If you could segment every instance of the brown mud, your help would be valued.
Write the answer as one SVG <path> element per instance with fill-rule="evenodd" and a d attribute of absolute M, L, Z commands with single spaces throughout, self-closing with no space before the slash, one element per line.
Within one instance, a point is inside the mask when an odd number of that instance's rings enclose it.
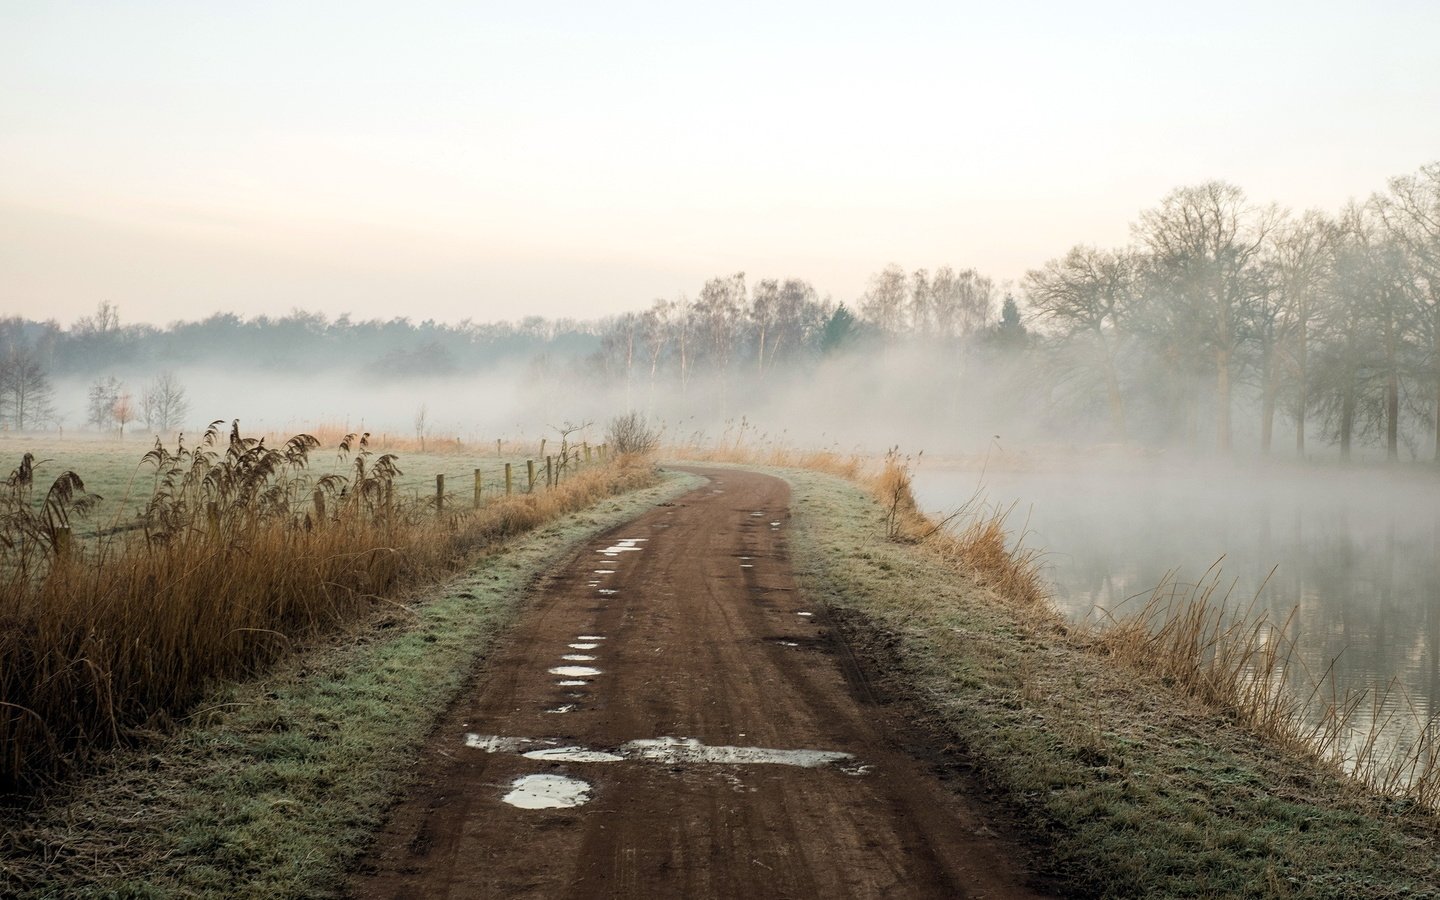
<path fill-rule="evenodd" d="M 878 700 L 861 663 L 826 614 L 797 592 L 786 550 L 789 489 L 780 479 L 743 471 L 694 469 L 711 483 L 596 539 L 546 579 L 508 641 L 444 718 L 421 758 L 419 781 L 398 806 L 349 888 L 361 898 L 575 898 L 1034 897 L 1044 889 L 1024 869 L 1025 850 L 988 827 L 1001 818 L 953 761 L 953 751 L 926 737 L 900 705 Z M 536 775 L 562 776 L 584 782 L 580 806 L 527 809 L 505 801 L 521 778 Z M 820 751 L 822 755 L 764 754 L 762 750 Z M 598 670 L 598 674 L 551 673 L 565 667 Z"/>

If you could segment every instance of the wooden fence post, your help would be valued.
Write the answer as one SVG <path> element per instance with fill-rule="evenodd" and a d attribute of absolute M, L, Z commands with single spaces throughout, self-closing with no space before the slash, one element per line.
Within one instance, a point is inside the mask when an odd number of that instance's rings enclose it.
<path fill-rule="evenodd" d="M 474 508 L 478 509 L 481 507 L 482 493 L 482 469 L 474 468 Z"/>
<path fill-rule="evenodd" d="M 442 513 L 444 504 L 444 486 L 445 476 L 442 474 L 436 474 L 436 502 L 437 514 Z"/>
<path fill-rule="evenodd" d="M 326 518 L 326 502 L 323 490 L 317 488 L 314 492 L 313 497 L 316 515 L 316 522 L 317 526 L 323 524 Z"/>
<path fill-rule="evenodd" d="M 497 458 L 500 458 L 502 454 L 501 449 L 501 439 L 497 438 L 496 441 Z"/>
<path fill-rule="evenodd" d="M 504 472 L 505 492 L 506 496 L 512 495 L 512 464 L 507 461 L 504 465 Z"/>
<path fill-rule="evenodd" d="M 526 460 L 528 481 L 527 484 L 527 491 L 532 493 L 535 483 L 535 463 L 533 459 Z"/>
<path fill-rule="evenodd" d="M 591 462 L 591 448 L 587 441 L 583 445 L 584 459 L 586 463 Z"/>
<path fill-rule="evenodd" d="M 552 457 L 546 455 L 546 485 L 548 489 L 554 486 L 554 467 Z"/>

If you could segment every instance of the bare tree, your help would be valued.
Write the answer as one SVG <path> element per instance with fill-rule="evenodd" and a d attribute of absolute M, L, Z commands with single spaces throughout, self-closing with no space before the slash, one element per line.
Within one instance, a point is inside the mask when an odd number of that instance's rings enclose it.
<path fill-rule="evenodd" d="M 1332 259 L 1335 225 L 1325 214 L 1311 210 L 1297 219 L 1285 217 L 1278 223 L 1268 250 L 1266 263 L 1273 283 L 1272 301 L 1274 305 L 1274 360 L 1267 358 L 1262 368 L 1262 452 L 1270 451 L 1276 401 L 1287 374 L 1293 389 L 1292 413 L 1296 424 L 1296 455 L 1303 458 L 1305 454 L 1306 415 L 1310 402 L 1310 342 L 1320 304 L 1319 299 Z"/>
<path fill-rule="evenodd" d="M 420 450 L 423 454 L 425 450 L 425 441 L 428 424 L 428 405 L 425 403 L 421 403 L 416 411 L 413 423 Z"/>
<path fill-rule="evenodd" d="M 871 277 L 870 284 L 862 298 L 860 306 L 860 315 L 888 335 L 896 335 L 905 330 L 907 301 L 909 293 L 906 274 L 900 266 L 892 263 L 881 272 Z"/>
<path fill-rule="evenodd" d="M 112 410 L 112 417 L 118 428 L 119 435 L 123 438 L 125 426 L 130 422 L 135 420 L 137 412 L 132 395 L 127 391 L 123 391 L 116 397 Z"/>
<path fill-rule="evenodd" d="M 24 346 L 13 346 L 0 357 L 0 413 L 11 427 L 18 431 L 41 426 L 54 418 L 53 392 L 47 375 L 34 350 Z"/>
<path fill-rule="evenodd" d="M 823 307 L 813 286 L 806 281 L 791 278 L 784 281 L 777 295 L 773 338 L 768 341 L 769 365 L 789 354 L 794 354 L 807 345 L 811 334 L 818 331 L 828 317 L 828 313 Z"/>
<path fill-rule="evenodd" d="M 1440 160 L 1422 167 L 1418 174 L 1396 177 L 1389 182 L 1389 194 L 1379 198 L 1378 209 L 1389 234 L 1408 254 L 1420 288 L 1414 295 L 1419 315 L 1418 324 L 1428 335 L 1428 378 L 1432 392 L 1435 446 L 1435 460 L 1440 463 Z"/>
<path fill-rule="evenodd" d="M 97 379 L 91 386 L 88 393 L 87 422 L 100 431 L 106 430 L 115 422 L 115 409 L 122 387 L 121 382 L 112 375 Z"/>
<path fill-rule="evenodd" d="M 935 336 L 943 340 L 968 337 L 977 334 L 989 324 L 995 301 L 995 287 L 993 281 L 972 268 L 957 272 L 947 265 L 936 270 L 930 281 L 928 293 L 928 327 L 933 327 Z"/>
<path fill-rule="evenodd" d="M 148 430 L 157 433 L 168 432 L 180 426 L 188 412 L 188 402 L 185 389 L 174 372 L 164 371 L 157 375 L 144 389 L 141 396 L 141 414 Z"/>
<path fill-rule="evenodd" d="M 1030 271 L 1024 280 L 1027 296 L 1035 317 L 1055 327 L 1062 338 L 1072 342 L 1085 341 L 1093 346 L 1091 358 L 1103 377 L 1113 433 L 1117 439 L 1123 440 L 1127 433 L 1125 406 L 1121 392 L 1117 361 L 1122 335 L 1133 309 L 1139 301 L 1138 264 L 1134 254 L 1128 251 L 1106 251 L 1086 246 L 1077 246 L 1061 259 L 1052 260 L 1040 269 Z"/>
<path fill-rule="evenodd" d="M 1216 388 L 1216 433 L 1218 448 L 1227 453 L 1232 447 L 1231 410 L 1234 354 L 1244 333 L 1242 322 L 1262 285 L 1257 262 L 1275 214 L 1273 210 L 1256 211 L 1249 206 L 1242 189 L 1224 182 L 1212 181 L 1196 186 L 1177 189 L 1163 199 L 1159 208 L 1143 213 L 1135 234 L 1149 249 L 1154 270 L 1170 301 L 1188 308 L 1185 318 L 1196 328 L 1192 337 L 1212 354 Z"/>
<path fill-rule="evenodd" d="M 767 338 L 772 339 L 779 312 L 780 300 L 780 285 L 776 279 L 765 279 L 756 283 L 752 293 L 750 312 L 750 320 L 756 332 L 757 344 L 756 350 L 757 372 L 763 377 L 767 358 Z"/>

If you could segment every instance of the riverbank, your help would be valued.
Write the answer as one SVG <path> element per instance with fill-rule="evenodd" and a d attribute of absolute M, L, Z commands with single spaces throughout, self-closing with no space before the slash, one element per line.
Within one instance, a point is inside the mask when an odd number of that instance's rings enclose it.
<path fill-rule="evenodd" d="M 134 749 L 113 752 L 91 775 L 49 795 L 36 808 L 7 810 L 0 831 L 0 895 L 8 897 L 338 897 L 344 876 L 373 835 L 389 805 L 414 776 L 417 754 L 439 715 L 472 677 L 517 614 L 535 579 L 587 539 L 689 488 L 698 479 L 670 474 L 659 485 L 608 499 L 512 539 L 454 578 L 395 599 L 382 612 L 321 643 L 288 655 L 261 679 L 224 685 L 198 706 L 183 723 Z"/>
<path fill-rule="evenodd" d="M 1322 763 L 1261 739 L 1215 708 L 1184 695 L 1157 676 L 1143 675 L 1100 654 L 1094 642 L 1070 633 L 1047 610 L 1010 603 L 924 545 L 890 540 L 894 513 L 848 480 L 807 469 L 784 469 L 794 491 L 793 555 L 801 587 L 829 605 L 832 619 L 882 698 L 914 706 L 915 713 L 951 745 L 955 769 L 973 772 L 1010 812 L 1007 825 L 1033 844 L 1043 873 L 1075 896 L 1440 897 L 1440 822 L 1433 814 L 1376 795 Z"/>

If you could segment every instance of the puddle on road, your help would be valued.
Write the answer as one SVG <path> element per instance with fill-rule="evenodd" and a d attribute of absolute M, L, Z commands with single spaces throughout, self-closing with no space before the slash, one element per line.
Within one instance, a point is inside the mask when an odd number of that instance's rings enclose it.
<path fill-rule="evenodd" d="M 795 648 L 801 646 L 797 642 L 781 640 L 776 642 L 783 646 Z"/>
<path fill-rule="evenodd" d="M 597 763 L 632 761 L 654 762 L 666 765 L 691 764 L 735 765 L 784 765 L 806 768 L 817 768 L 855 758 L 851 753 L 803 749 L 790 750 L 756 747 L 728 746 L 709 746 L 694 738 L 665 737 L 629 741 L 612 750 L 598 750 L 576 745 L 556 746 L 559 742 L 552 739 L 542 740 L 468 734 L 465 745 L 492 753 L 499 752 L 519 753 L 528 759 L 554 762 Z M 844 770 L 849 774 L 864 774 L 870 768 L 854 763 Z"/>
<path fill-rule="evenodd" d="M 583 641 L 601 641 L 605 640 L 605 636 L 595 635 L 578 635 L 577 638 Z"/>
<path fill-rule="evenodd" d="M 739 567 L 749 569 L 754 568 L 753 564 L 745 563 L 741 563 Z"/>
<path fill-rule="evenodd" d="M 550 674 L 561 676 L 568 679 L 576 679 L 596 676 L 601 674 L 601 670 L 592 667 L 578 666 L 561 666 L 548 669 Z"/>
<path fill-rule="evenodd" d="M 762 517 L 766 514 L 762 511 L 756 511 L 750 513 L 750 517 Z"/>
<path fill-rule="evenodd" d="M 598 569 L 594 570 L 594 574 L 601 575 L 614 574 L 616 570 L 608 569 Z"/>
<path fill-rule="evenodd" d="M 557 686 L 572 687 L 586 686 L 590 682 L 580 679 L 564 679 L 556 682 Z"/>
<path fill-rule="evenodd" d="M 609 596 L 615 595 L 619 593 L 619 591 L 615 589 L 602 589 L 604 588 L 598 590 L 598 593 L 602 595 Z"/>
<path fill-rule="evenodd" d="M 708 746 L 695 739 L 687 738 L 664 737 L 655 739 L 629 741 L 618 749 L 628 757 L 671 764 L 688 762 L 718 764 L 777 764 L 813 768 L 842 760 L 853 758 L 852 754 L 835 751 L 801 750 L 784 750 L 754 747 L 722 746 Z"/>
<path fill-rule="evenodd" d="M 638 552 L 644 548 L 635 545 L 641 543 L 648 541 L 648 539 L 642 538 L 619 539 L 616 543 L 597 552 L 613 557 L 623 552 Z"/>
<path fill-rule="evenodd" d="M 591 650 L 599 647 L 598 643 L 590 642 L 586 642 L 584 643 L 572 643 L 568 644 L 569 649 L 582 650 Z"/>
<path fill-rule="evenodd" d="M 598 658 L 593 655 L 579 654 L 566 654 L 561 657 L 563 661 L 576 662 L 592 662 Z"/>
<path fill-rule="evenodd" d="M 769 523 L 772 527 L 778 528 L 782 523 L 779 521 L 773 521 Z"/>
<path fill-rule="evenodd" d="M 624 757 L 604 751 L 598 751 L 576 746 L 549 748 L 527 752 L 522 754 L 525 758 L 542 761 L 588 763 L 615 762 L 622 761 Z"/>
<path fill-rule="evenodd" d="M 503 797 L 503 802 L 522 809 L 570 808 L 582 805 L 590 800 L 590 785 L 578 779 L 555 775 L 528 775 L 516 779 L 512 784 L 512 790 Z"/>
<path fill-rule="evenodd" d="M 797 614 L 798 616 L 808 618 L 813 617 L 814 614 L 811 612 L 798 612 Z"/>
<path fill-rule="evenodd" d="M 563 705 L 545 710 L 546 713 L 551 714 L 564 714 L 573 711 L 577 708 L 577 704 L 563 704 Z"/>
<path fill-rule="evenodd" d="M 486 751 L 490 753 L 501 752 L 518 752 L 521 748 L 537 743 L 531 739 L 527 738 L 507 737 L 467 733 L 465 737 L 465 746 Z"/>

